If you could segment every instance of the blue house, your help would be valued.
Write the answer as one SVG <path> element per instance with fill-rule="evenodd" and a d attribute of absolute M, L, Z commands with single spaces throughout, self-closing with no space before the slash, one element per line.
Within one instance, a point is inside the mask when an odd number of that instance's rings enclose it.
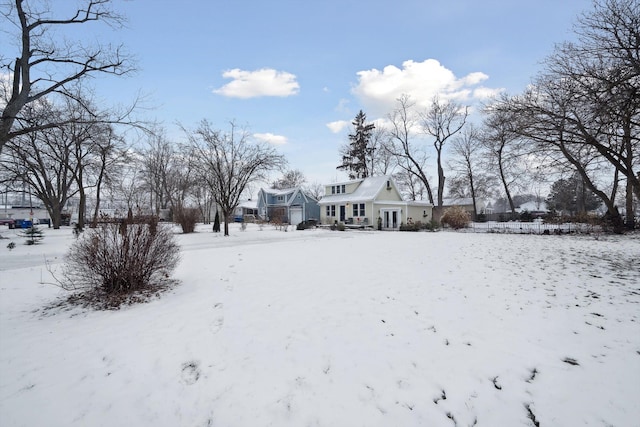
<path fill-rule="evenodd" d="M 286 189 L 261 189 L 258 194 L 257 207 L 259 217 L 268 221 L 279 220 L 285 223 L 296 225 L 303 221 L 316 220 L 320 220 L 320 208 L 317 200 L 307 192 L 299 187 Z"/>

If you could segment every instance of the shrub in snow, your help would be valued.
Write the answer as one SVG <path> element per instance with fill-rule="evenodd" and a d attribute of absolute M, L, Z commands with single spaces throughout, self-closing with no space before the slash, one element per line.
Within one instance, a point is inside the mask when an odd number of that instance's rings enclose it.
<path fill-rule="evenodd" d="M 7 247 L 10 251 L 14 249 L 16 246 L 14 242 L 10 242 L 7 246 Z"/>
<path fill-rule="evenodd" d="M 200 216 L 200 211 L 196 208 L 190 208 L 180 207 L 175 210 L 174 214 L 174 218 L 177 223 L 181 226 L 182 230 L 185 234 L 194 232 L 196 224 Z"/>
<path fill-rule="evenodd" d="M 469 224 L 471 220 L 470 215 L 464 208 L 458 206 L 454 206 L 446 210 L 444 214 L 441 219 L 442 224 L 445 224 L 455 229 L 459 229 L 464 228 Z"/>
<path fill-rule="evenodd" d="M 106 296 L 127 294 L 137 291 L 153 289 L 166 283 L 169 276 L 179 261 L 179 248 L 169 227 L 161 227 L 156 217 L 138 219 L 130 217 L 121 223 L 101 223 L 97 228 L 88 230 L 73 243 L 66 257 L 61 284 L 65 289 L 72 290 L 80 289 L 94 291 Z"/>

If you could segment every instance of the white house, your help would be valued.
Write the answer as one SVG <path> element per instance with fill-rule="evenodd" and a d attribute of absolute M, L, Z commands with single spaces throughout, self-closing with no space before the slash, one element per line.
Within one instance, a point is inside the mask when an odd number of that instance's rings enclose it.
<path fill-rule="evenodd" d="M 427 202 L 419 201 L 404 201 L 392 176 L 377 176 L 345 182 L 325 185 L 325 196 L 319 201 L 320 209 L 320 219 L 322 224 L 343 223 L 347 225 L 370 227 L 379 227 L 385 230 L 398 230 L 401 224 L 421 222 L 425 223 L 431 221 L 433 205 Z"/>

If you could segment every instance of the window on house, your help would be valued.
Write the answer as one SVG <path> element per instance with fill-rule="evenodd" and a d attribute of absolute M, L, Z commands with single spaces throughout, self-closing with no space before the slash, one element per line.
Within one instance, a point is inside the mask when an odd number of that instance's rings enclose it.
<path fill-rule="evenodd" d="M 366 216 L 365 211 L 365 204 L 363 203 L 359 204 L 355 203 L 353 206 L 353 216 L 357 217 L 361 217 Z"/>
<path fill-rule="evenodd" d="M 346 192 L 345 189 L 345 185 L 342 185 L 341 188 L 341 193 L 345 193 Z"/>
<path fill-rule="evenodd" d="M 284 196 L 280 195 L 281 196 L 277 196 L 277 201 L 281 202 L 284 201 Z"/>
<path fill-rule="evenodd" d="M 330 215 L 330 205 L 327 205 L 326 208 L 326 216 L 329 217 Z"/>
<path fill-rule="evenodd" d="M 336 187 L 334 186 L 332 186 L 331 189 L 331 194 L 335 194 Z"/>
<path fill-rule="evenodd" d="M 330 208 L 331 206 L 331 215 L 329 216 L 335 217 L 335 205 L 331 205 Z"/>

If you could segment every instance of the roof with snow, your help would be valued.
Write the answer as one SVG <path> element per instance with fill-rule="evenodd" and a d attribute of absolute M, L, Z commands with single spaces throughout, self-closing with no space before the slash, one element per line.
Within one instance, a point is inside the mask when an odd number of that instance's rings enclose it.
<path fill-rule="evenodd" d="M 443 198 L 443 206 L 460 206 L 473 205 L 473 199 L 471 198 Z"/>
<path fill-rule="evenodd" d="M 544 201 L 532 201 L 523 203 L 515 210 L 518 212 L 522 212 L 526 211 L 531 212 L 548 212 L 547 203 Z"/>
<path fill-rule="evenodd" d="M 256 209 L 257 207 L 257 200 L 258 199 L 254 200 L 248 199 L 250 200 L 244 200 L 239 202 L 238 207 L 245 208 Z"/>
<path fill-rule="evenodd" d="M 343 183 L 346 185 L 361 182 L 353 193 L 349 193 L 326 195 L 321 199 L 320 203 L 335 203 L 358 202 L 362 202 L 374 200 L 382 188 L 386 186 L 387 181 L 391 182 L 393 186 L 397 188 L 393 180 L 390 176 L 375 176 Z"/>

